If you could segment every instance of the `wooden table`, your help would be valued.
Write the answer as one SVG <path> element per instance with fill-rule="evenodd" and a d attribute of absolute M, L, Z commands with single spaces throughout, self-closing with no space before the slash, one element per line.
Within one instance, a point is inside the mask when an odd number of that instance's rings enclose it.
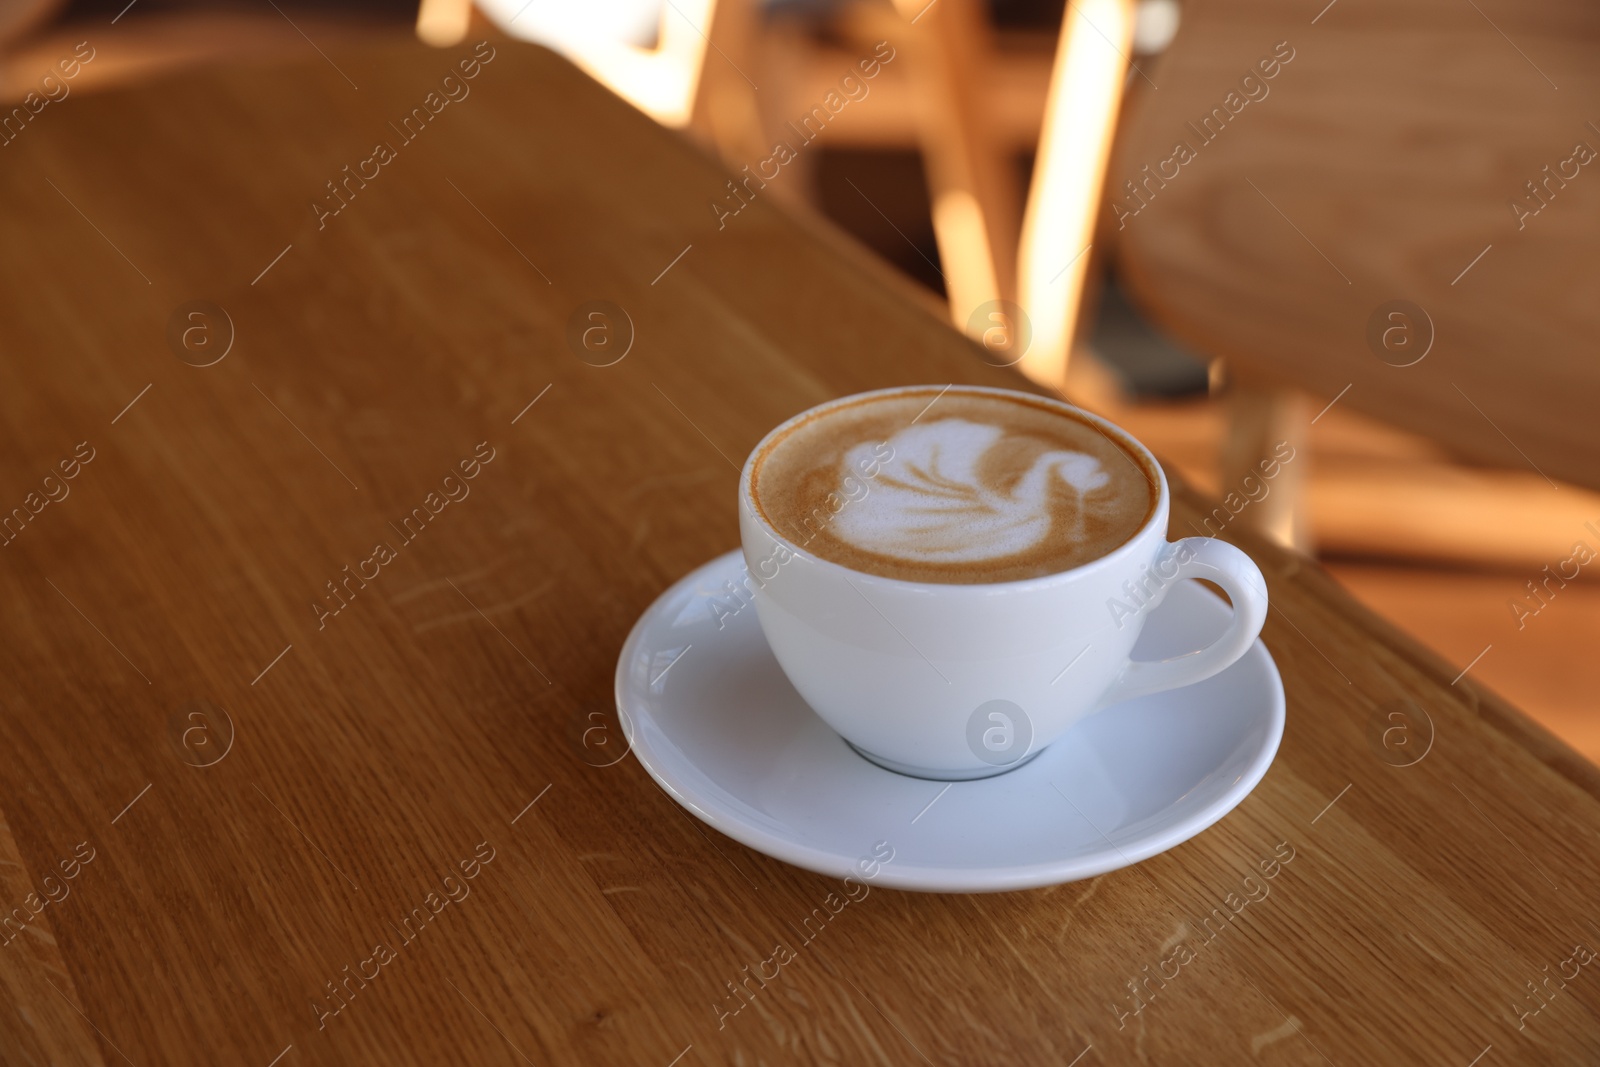
<path fill-rule="evenodd" d="M 1116 234 L 1127 276 L 1140 305 L 1190 345 L 1253 376 L 1311 391 L 1315 411 L 1333 398 L 1497 465 L 1600 488 L 1600 435 L 1594 431 L 1600 364 L 1594 357 L 1600 310 L 1588 284 L 1600 235 L 1600 167 L 1573 159 L 1577 144 L 1599 154 L 1600 42 L 1592 6 L 1568 0 L 1522 5 L 1462 0 L 1409 0 L 1381 5 L 1341 2 L 1286 5 L 1270 0 L 1193 0 L 1172 49 L 1147 69 L 1154 86 L 1140 81 L 1118 157 L 1109 171 L 1104 219 Z M 1282 42 L 1292 59 L 1245 89 L 1263 98 L 1249 102 L 1240 82 Z M 1187 163 L 1167 164 L 1180 140 L 1195 153 Z M 1157 178 L 1130 197 L 1124 182 L 1144 183 L 1146 165 Z M 1214 107 L 1224 111 L 1208 131 L 1196 129 Z M 1420 308 L 1390 319 L 1393 300 Z"/>
<path fill-rule="evenodd" d="M 1526 986 L 1600 938 L 1592 920 L 1600 808 L 1595 771 L 1464 677 L 1358 608 L 1312 564 L 1243 538 L 1269 578 L 1276 609 L 1264 633 L 1284 676 L 1291 716 L 1276 765 L 1240 808 L 1199 838 L 1136 868 L 1048 890 L 971 898 L 874 891 L 741 1015 L 718 1022 L 727 992 L 834 884 L 750 851 L 696 823 L 626 757 L 609 698 L 620 643 L 648 602 L 686 570 L 735 545 L 735 463 L 778 420 L 830 396 L 905 382 L 1021 383 L 984 363 L 913 288 L 828 229 L 798 224 L 759 199 L 719 232 L 707 204 L 725 191 L 715 167 L 545 51 L 496 41 L 493 60 L 320 229 L 310 206 L 472 51 L 400 45 L 336 51 L 293 68 L 225 70 L 49 107 L 0 158 L 5 214 L 0 422 L 7 506 L 61 490 L 4 546 L 0 702 L 9 757 L 0 785 L 0 895 L 25 920 L 0 954 L 0 1059 L 9 1064 L 726 1064 L 1473 1063 L 1571 1063 L 1600 1055 L 1600 975 L 1585 967 L 1536 1016 Z M 565 339 L 576 309 L 602 299 L 625 309 L 637 338 L 615 365 Z M 1258 893 L 1197 959 L 1173 962 L 1203 916 Z M 236 337 L 217 363 L 226 328 L 215 311 L 167 327 L 176 307 L 203 298 L 226 310 Z M 1202 505 L 1180 490 L 1173 520 L 1181 531 Z"/>

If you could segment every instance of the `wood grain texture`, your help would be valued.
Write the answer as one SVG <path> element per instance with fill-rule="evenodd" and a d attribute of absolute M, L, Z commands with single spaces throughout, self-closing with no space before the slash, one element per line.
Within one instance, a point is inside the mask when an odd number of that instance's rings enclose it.
<path fill-rule="evenodd" d="M 92 1027 L 81 1014 L 71 975 L 62 959 L 52 930 L 55 911 L 69 902 L 82 866 L 75 864 L 72 849 L 63 849 L 60 858 L 45 861 L 38 871 L 40 880 L 35 883 L 8 824 L 0 817 L 0 891 L 7 910 L 0 916 L 0 997 L 19 1010 L 0 1014 L 0 1040 L 8 1063 L 37 1064 L 80 1062 L 98 1066 L 103 1062 L 94 1043 Z M 64 878 L 64 870 L 73 870 L 74 879 Z M 63 862 L 73 866 L 57 868 Z"/>
<path fill-rule="evenodd" d="M 65 901 L 47 910 L 60 958 L 0 970 L 35 1043 L 6 1042 L 0 1061 L 159 1064 L 504 1064 L 1447 1063 L 1571 1063 L 1600 1056 L 1600 976 L 1586 968 L 1520 1030 L 1515 1008 L 1593 929 L 1600 803 L 1593 769 L 1354 604 L 1315 566 L 1241 534 L 1270 582 L 1275 609 L 1264 633 L 1284 676 L 1290 715 L 1279 758 L 1255 793 L 1210 832 L 1136 868 L 1047 890 L 975 898 L 876 891 L 843 913 L 736 1016 L 716 1007 L 836 885 L 733 844 L 680 810 L 638 766 L 584 731 L 615 722 L 609 693 L 619 645 L 648 602 L 687 570 L 736 545 L 734 466 L 770 426 L 820 400 L 868 388 L 924 381 L 1023 385 L 985 364 L 924 297 L 844 239 L 756 202 L 719 232 L 708 204 L 726 189 L 718 168 L 543 50 L 499 42 L 463 101 L 449 104 L 320 230 L 309 205 L 471 50 L 337 49 L 299 66 L 218 71 L 51 108 L 3 153 L 0 347 L 1 506 L 22 505 L 81 441 L 94 455 L 0 552 L 0 706 L 9 753 L 0 799 L 25 874 L 0 881 L 9 895 L 35 884 L 80 840 L 99 850 Z M 200 297 L 224 306 L 238 334 L 225 359 L 202 369 L 176 359 L 164 333 L 176 306 Z M 592 367 L 567 346 L 568 319 L 592 299 L 624 307 L 638 335 L 621 363 Z M 1431 749 L 1414 767 L 1392 767 L 1371 737 L 1374 718 L 1395 700 L 1414 700 L 1433 723 Z M 408 544 L 394 529 L 482 444 L 493 456 Z M 312 607 L 382 541 L 397 554 L 327 616 Z M 1159 970 L 1183 938 L 1198 950 L 1137 1014 L 1126 985 Z M 1201 919 L 1247 893 L 1246 875 L 1271 890 L 1206 939 Z M 57 965 L 85 1021 L 76 1025 L 35 975 Z M 1202 501 L 1180 488 L 1174 529 L 1200 516 Z M 347 1004 L 329 1016 L 328 983 L 349 981 Z M 1282 847 L 1294 855 L 1265 882 L 1259 866 Z M 445 875 L 469 894 L 445 904 Z"/>
<path fill-rule="evenodd" d="M 1600 92 L 1600 12 L 1577 2 L 1514 5 L 1415 0 L 1376 6 L 1339 2 L 1284 5 L 1261 0 L 1196 0 L 1185 5 L 1182 28 L 1170 49 L 1149 70 L 1160 91 L 1140 93 L 1109 177 L 1104 217 L 1115 232 L 1121 210 L 1139 209 L 1116 234 L 1131 287 L 1145 309 L 1195 349 L 1320 396 L 1317 408 L 1351 386 L 1340 402 L 1447 443 L 1470 458 L 1600 487 L 1600 445 L 1591 415 L 1600 375 L 1592 350 L 1600 309 L 1583 288 L 1600 232 L 1600 176 L 1591 163 L 1563 166 L 1580 143 L 1600 153 L 1593 101 Z M 1432 320 L 1432 350 L 1414 366 L 1391 366 L 1368 345 L 1369 318 L 1393 299 L 1413 302 Z M 1282 41 L 1295 58 L 1247 91 L 1264 96 L 1228 116 L 1226 99 L 1246 100 L 1240 81 Z M 1195 127 L 1216 107 L 1228 121 L 1209 143 Z M 1167 167 L 1180 141 L 1196 153 L 1189 162 Z M 1417 318 L 1412 335 L 1419 346 L 1427 327 Z M 1159 179 L 1144 187 L 1146 165 Z"/>

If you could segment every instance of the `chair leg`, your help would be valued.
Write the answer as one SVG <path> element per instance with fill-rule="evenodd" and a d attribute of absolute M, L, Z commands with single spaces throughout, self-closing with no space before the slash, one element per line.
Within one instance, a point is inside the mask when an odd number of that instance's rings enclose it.
<path fill-rule="evenodd" d="M 1084 286 L 1093 255 L 1089 253 L 1126 79 L 1135 15 L 1134 0 L 1073 0 L 1064 13 L 1020 243 L 1020 304 L 1031 322 L 1032 341 L 1019 366 L 1031 379 L 1060 387 L 1064 380 L 1082 303 Z"/>
<path fill-rule="evenodd" d="M 1226 402 L 1228 427 L 1219 457 L 1220 496 L 1230 512 L 1239 507 L 1234 523 L 1266 535 L 1281 544 L 1310 555 L 1313 550 L 1308 514 L 1307 493 L 1309 482 L 1309 407 L 1301 394 L 1266 384 L 1237 380 L 1230 385 Z"/>
<path fill-rule="evenodd" d="M 993 135 L 993 124 L 987 120 L 985 71 L 992 51 L 985 12 L 978 0 L 895 0 L 897 9 L 909 25 L 896 47 L 900 48 L 917 97 L 917 128 L 928 178 L 934 226 L 953 322 L 964 330 L 980 307 L 993 300 L 1015 300 L 1015 261 L 1018 220 L 1016 179 L 1007 152 Z M 995 322 L 982 314 L 972 332 L 981 337 Z"/>

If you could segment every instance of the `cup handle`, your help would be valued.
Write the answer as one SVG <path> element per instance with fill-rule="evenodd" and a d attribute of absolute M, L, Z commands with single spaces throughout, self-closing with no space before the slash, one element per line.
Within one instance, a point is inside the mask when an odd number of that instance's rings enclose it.
<path fill-rule="evenodd" d="M 1178 582 L 1188 579 L 1207 579 L 1223 587 L 1233 604 L 1233 616 L 1227 632 L 1207 647 L 1167 659 L 1146 661 L 1130 660 L 1099 703 L 1099 707 L 1203 681 L 1230 666 L 1248 650 L 1263 627 L 1269 606 L 1264 577 L 1249 556 L 1229 543 L 1206 537 L 1189 537 L 1167 544 L 1148 573 L 1161 583 L 1141 612 L 1145 614 L 1155 609 Z"/>

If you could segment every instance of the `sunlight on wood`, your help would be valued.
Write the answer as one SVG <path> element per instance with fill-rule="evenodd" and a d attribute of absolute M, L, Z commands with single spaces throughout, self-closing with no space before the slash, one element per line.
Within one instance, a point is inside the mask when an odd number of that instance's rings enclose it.
<path fill-rule="evenodd" d="M 418 12 L 416 32 L 420 41 L 434 47 L 448 47 L 459 43 L 466 38 L 471 23 L 472 9 L 471 0 L 422 0 Z"/>
<path fill-rule="evenodd" d="M 1132 0 L 1089 0 L 1071 5 L 1063 22 L 1033 179 L 1024 220 L 1020 259 L 1020 303 L 1032 321 L 1033 341 L 1019 368 L 1035 380 L 1055 385 L 1063 381 L 1090 259 L 1088 249 L 1095 226 L 1095 209 L 1105 176 L 1126 73 L 1134 20 Z"/>
<path fill-rule="evenodd" d="M 676 128 L 686 127 L 692 119 L 708 51 L 712 22 L 719 9 L 718 0 L 678 0 L 663 6 L 657 48 L 643 48 L 589 31 L 580 8 L 544 13 L 550 20 L 539 28 L 537 39 L 562 53 L 581 70 L 662 124 Z"/>
<path fill-rule="evenodd" d="M 1002 292 L 994 268 L 994 259 L 981 210 L 975 197 L 964 190 L 949 190 L 936 195 L 932 204 L 932 216 L 950 304 L 952 321 L 958 329 L 966 329 L 969 317 L 985 302 L 1000 299 Z"/>

